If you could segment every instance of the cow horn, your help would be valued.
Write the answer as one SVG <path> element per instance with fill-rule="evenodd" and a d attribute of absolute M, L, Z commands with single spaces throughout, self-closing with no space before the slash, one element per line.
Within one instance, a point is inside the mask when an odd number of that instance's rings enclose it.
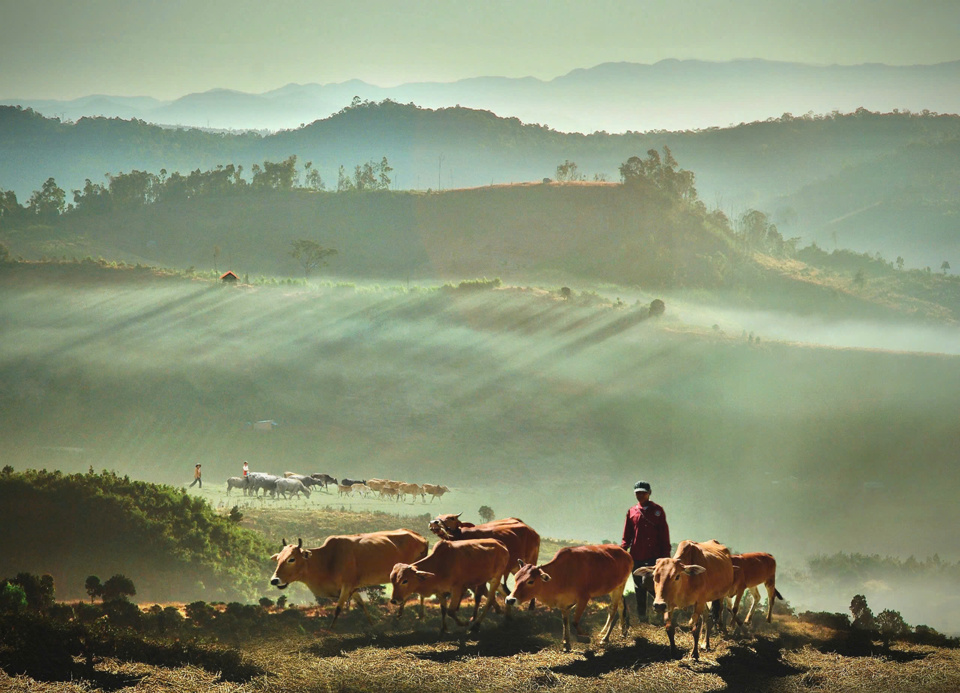
<path fill-rule="evenodd" d="M 299 549 L 302 548 L 302 538 L 299 538 L 298 536 L 298 544 L 297 548 Z"/>
<path fill-rule="evenodd" d="M 461 513 L 459 513 L 456 515 L 455 516 L 458 520 L 461 515 L 462 515 L 462 510 Z"/>
<path fill-rule="evenodd" d="M 284 537 L 282 540 L 281 551 L 286 547 L 287 543 Z"/>

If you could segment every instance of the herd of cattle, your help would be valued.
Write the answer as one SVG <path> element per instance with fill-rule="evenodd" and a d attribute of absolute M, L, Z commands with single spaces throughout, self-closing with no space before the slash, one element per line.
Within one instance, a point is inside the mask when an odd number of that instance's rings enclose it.
<path fill-rule="evenodd" d="M 476 631 L 490 607 L 498 611 L 497 592 L 505 594 L 503 612 L 508 619 L 515 604 L 539 601 L 562 612 L 564 649 L 571 650 L 571 621 L 578 638 L 582 638 L 579 625 L 589 599 L 608 595 L 610 602 L 606 622 L 600 634 L 600 642 L 606 644 L 619 615 L 624 636 L 629 625 L 623 591 L 632 574 L 643 579 L 644 588 L 653 594 L 654 609 L 663 615 L 672 655 L 676 657 L 674 610 L 693 606 L 693 657 L 699 660 L 699 640 L 704 617 L 711 616 L 725 632 L 724 612 L 729 610 L 738 628 L 748 622 L 761 596 L 757 587 L 764 584 L 768 595 L 767 622 L 771 620 L 774 598 L 783 599 L 775 587 L 776 560 L 768 553 L 733 554 L 716 540 L 702 542 L 682 541 L 672 558 L 660 558 L 654 566 L 634 569 L 630 555 L 614 543 L 562 548 L 551 561 L 537 566 L 541 538 L 535 530 L 515 517 L 476 525 L 459 521 L 459 515 L 442 514 L 429 523 L 430 530 L 440 538 L 430 551 L 425 537 L 408 529 L 328 537 L 321 547 L 304 548 L 301 539 L 294 546 L 284 540 L 279 552 L 271 557 L 277 567 L 269 583 L 282 590 L 295 581 L 304 583 L 316 597 L 337 598 L 331 628 L 352 597 L 372 624 L 372 617 L 358 589 L 389 583 L 392 588 L 390 603 L 398 607 L 397 618 L 402 615 L 404 604 L 413 594 L 419 595 L 419 618 L 424 618 L 423 598 L 436 595 L 441 609 L 441 633 L 447 632 L 447 617 Z M 468 589 L 474 596 L 473 614 L 467 624 L 458 617 L 460 602 Z M 746 618 L 742 621 L 736 616 L 744 593 L 749 589 L 754 599 Z M 508 590 L 507 576 L 514 574 L 514 589 Z M 705 648 L 710 647 L 708 624 Z"/>
<path fill-rule="evenodd" d="M 280 497 L 287 498 L 304 496 L 309 499 L 312 487 L 318 487 L 327 492 L 328 487 L 336 486 L 338 495 L 370 497 L 375 495 L 382 499 L 400 501 L 404 501 L 409 497 L 414 501 L 418 495 L 423 503 L 427 495 L 431 495 L 431 502 L 449 492 L 449 488 L 442 485 L 409 483 L 398 481 L 379 479 L 360 480 L 344 478 L 339 480 L 327 474 L 319 473 L 304 475 L 288 471 L 281 476 L 260 472 L 249 472 L 244 476 L 227 478 L 226 489 L 228 494 L 234 489 L 239 489 L 246 495 L 258 496 L 262 490 L 264 496 Z"/>

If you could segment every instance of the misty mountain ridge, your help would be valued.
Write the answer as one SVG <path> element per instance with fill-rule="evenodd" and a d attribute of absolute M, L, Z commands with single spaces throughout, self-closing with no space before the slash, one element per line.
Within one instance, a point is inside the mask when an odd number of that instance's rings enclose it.
<path fill-rule="evenodd" d="M 451 82 L 413 82 L 385 88 L 356 79 L 338 83 L 290 84 L 259 94 L 219 88 L 166 101 L 146 97 L 90 96 L 72 100 L 0 99 L 0 104 L 19 105 L 69 121 L 88 116 L 133 118 L 169 126 L 191 126 L 233 130 L 278 130 L 294 128 L 337 112 L 357 95 L 364 100 L 414 102 L 424 107 L 439 108 L 456 104 L 520 118 L 524 122 L 545 124 L 562 132 L 612 132 L 703 129 L 765 119 L 787 113 L 850 111 L 860 108 L 883 111 L 902 109 L 960 113 L 960 61 L 930 65 L 894 66 L 875 64 L 822 66 L 755 59 L 715 62 L 670 59 L 651 64 L 618 62 L 577 69 L 550 80 L 486 76 L 467 78 Z"/>

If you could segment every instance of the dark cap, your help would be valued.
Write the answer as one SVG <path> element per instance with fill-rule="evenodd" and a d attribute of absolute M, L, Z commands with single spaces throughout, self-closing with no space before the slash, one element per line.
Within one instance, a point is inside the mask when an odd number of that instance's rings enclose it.
<path fill-rule="evenodd" d="M 637 481 L 634 485 L 634 492 L 641 492 L 651 493 L 651 486 L 648 482 L 644 481 Z"/>

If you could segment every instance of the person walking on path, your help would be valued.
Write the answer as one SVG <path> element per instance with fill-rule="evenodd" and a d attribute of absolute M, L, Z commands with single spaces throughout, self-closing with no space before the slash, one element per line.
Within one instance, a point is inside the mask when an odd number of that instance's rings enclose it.
<path fill-rule="evenodd" d="M 658 559 L 670 556 L 671 546 L 668 526 L 664 509 L 650 500 L 651 486 L 647 481 L 637 481 L 634 486 L 637 503 L 627 511 L 621 547 L 629 552 L 634 562 L 634 570 L 641 567 L 654 565 Z M 647 595 L 652 587 L 652 582 L 648 587 L 643 578 L 634 577 L 635 592 L 639 621 L 647 621 Z"/>
<path fill-rule="evenodd" d="M 201 467 L 199 463 L 195 465 L 194 475 L 194 479 L 189 487 L 193 487 L 194 485 L 198 485 L 202 490 Z"/>

